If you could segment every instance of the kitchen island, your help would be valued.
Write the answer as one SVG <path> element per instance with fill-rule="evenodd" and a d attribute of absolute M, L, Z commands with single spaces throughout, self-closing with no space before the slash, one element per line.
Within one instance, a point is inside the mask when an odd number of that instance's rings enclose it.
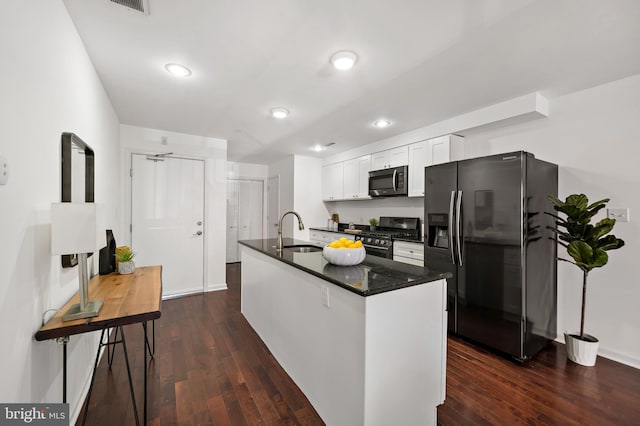
<path fill-rule="evenodd" d="M 343 425 L 436 424 L 436 407 L 444 401 L 446 364 L 446 275 L 370 255 L 358 266 L 336 266 L 327 263 L 321 252 L 290 247 L 279 254 L 275 249 L 276 239 L 241 241 L 242 282 L 241 311 L 280 364 L 308 398 L 327 425 Z M 310 243 L 285 239 L 285 245 L 301 246 Z"/>

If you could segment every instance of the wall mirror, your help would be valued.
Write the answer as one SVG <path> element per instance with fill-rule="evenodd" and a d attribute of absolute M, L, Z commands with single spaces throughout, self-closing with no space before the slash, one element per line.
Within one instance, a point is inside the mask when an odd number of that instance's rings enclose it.
<path fill-rule="evenodd" d="M 61 202 L 94 202 L 94 151 L 81 139 L 76 134 L 64 132 L 61 138 Z M 78 262 L 77 255 L 62 255 L 62 267 L 66 268 L 75 266 Z"/>

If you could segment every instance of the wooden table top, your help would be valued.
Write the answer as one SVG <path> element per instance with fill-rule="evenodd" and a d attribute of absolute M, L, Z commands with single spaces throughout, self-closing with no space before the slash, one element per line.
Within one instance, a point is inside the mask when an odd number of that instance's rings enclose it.
<path fill-rule="evenodd" d="M 122 275 L 115 273 L 101 276 L 96 274 L 89 282 L 89 301 L 102 299 L 104 303 L 97 317 L 81 319 L 63 322 L 62 317 L 71 305 L 79 303 L 79 293 L 73 296 L 35 335 L 36 340 L 40 341 L 98 330 L 108 327 L 118 326 L 154 320 L 161 316 L 162 274 L 162 266 L 138 267 L 132 274 Z"/>

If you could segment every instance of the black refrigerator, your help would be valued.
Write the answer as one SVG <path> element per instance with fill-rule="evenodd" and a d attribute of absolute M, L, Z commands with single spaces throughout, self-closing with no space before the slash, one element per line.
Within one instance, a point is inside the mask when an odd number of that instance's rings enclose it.
<path fill-rule="evenodd" d="M 556 315 L 557 309 L 556 286 L 556 243 L 553 218 L 543 212 L 553 212 L 552 206 L 546 197 L 550 194 L 557 196 L 558 186 L 558 165 L 536 159 L 532 154 L 520 151 L 425 167 L 425 267 L 452 273 L 453 278 L 448 279 L 448 328 L 450 332 L 523 361 L 531 357 L 556 337 Z"/>

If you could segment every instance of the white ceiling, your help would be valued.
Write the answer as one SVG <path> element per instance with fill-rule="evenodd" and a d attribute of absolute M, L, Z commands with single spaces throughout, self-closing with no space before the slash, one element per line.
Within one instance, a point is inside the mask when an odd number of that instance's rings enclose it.
<path fill-rule="evenodd" d="M 371 0 L 149 0 L 149 16 L 105 0 L 63 0 L 122 123 L 184 133 L 228 139 L 228 160 L 266 164 L 289 154 L 328 155 L 391 136 L 534 91 L 552 97 L 640 72 L 640 0 Z M 339 50 L 356 50 L 360 59 L 351 71 L 337 71 L 329 64 L 330 55 Z M 168 62 L 184 63 L 194 72 L 190 78 L 176 79 L 163 70 Z M 286 107 L 292 112 L 285 121 L 269 117 L 270 107 Z M 391 120 L 394 125 L 381 131 L 370 124 L 382 116 Z M 322 154 L 313 153 L 309 147 L 331 143 L 337 144 Z"/>

